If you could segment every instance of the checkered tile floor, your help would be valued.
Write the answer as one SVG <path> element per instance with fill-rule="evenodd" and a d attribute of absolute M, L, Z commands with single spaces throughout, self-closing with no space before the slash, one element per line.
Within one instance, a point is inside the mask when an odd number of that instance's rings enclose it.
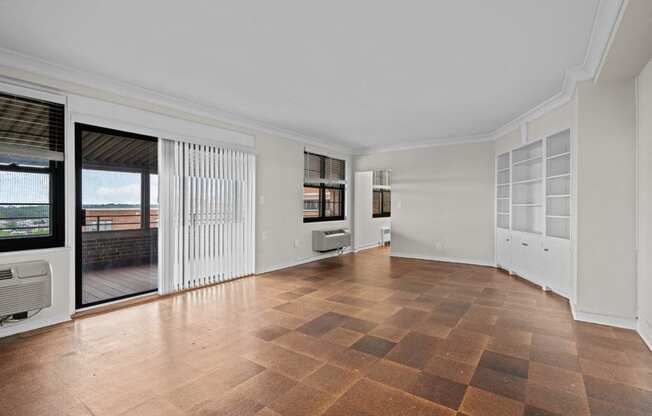
<path fill-rule="evenodd" d="M 361 416 L 392 415 L 542 416 L 549 415 L 652 415 L 652 355 L 635 332 L 573 321 L 566 300 L 491 268 L 391 258 L 386 249 L 376 249 L 244 279 L 81 320 L 39 334 L 0 340 L 0 415 L 74 414 L 85 415 L 357 415 Z"/>

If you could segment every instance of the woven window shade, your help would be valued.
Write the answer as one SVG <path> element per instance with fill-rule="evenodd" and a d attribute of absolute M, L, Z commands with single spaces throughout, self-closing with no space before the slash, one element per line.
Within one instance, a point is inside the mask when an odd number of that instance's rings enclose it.
<path fill-rule="evenodd" d="M 64 160 L 64 125 L 65 121 L 63 105 L 34 99 L 30 99 L 4 93 L 0 93 L 0 152 L 14 155 L 27 156 L 32 158 L 52 160 Z"/>
<path fill-rule="evenodd" d="M 390 177 L 390 170 L 378 170 L 373 172 L 373 189 L 390 189 L 391 184 Z"/>

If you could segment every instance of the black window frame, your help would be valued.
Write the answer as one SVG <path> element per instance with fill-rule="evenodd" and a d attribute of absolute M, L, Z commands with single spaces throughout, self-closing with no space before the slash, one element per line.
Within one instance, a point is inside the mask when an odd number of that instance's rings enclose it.
<path fill-rule="evenodd" d="M 8 252 L 50 248 L 61 247 L 65 247 L 65 162 L 50 160 L 47 167 L 34 167 L 22 166 L 13 164 L 9 165 L 0 165 L 0 171 L 47 174 L 49 175 L 49 200 L 50 212 L 49 221 L 50 235 L 46 236 L 31 236 L 4 238 L 0 238 L 0 252 Z"/>
<path fill-rule="evenodd" d="M 380 193 L 380 213 L 376 214 L 373 210 L 372 206 L 372 218 L 386 218 L 391 217 L 391 201 L 389 207 L 385 207 L 384 200 L 384 194 L 386 193 L 390 195 L 390 202 L 391 200 L 391 190 L 387 189 L 373 189 L 372 200 L 373 205 L 373 198 L 375 193 Z"/>
<path fill-rule="evenodd" d="M 305 180 L 305 163 L 304 166 L 304 187 L 319 188 L 319 198 L 318 202 L 319 208 L 319 216 L 315 217 L 303 217 L 303 222 L 306 223 L 324 222 L 335 221 L 341 221 L 345 220 L 345 210 L 346 188 L 344 184 L 336 184 L 338 185 L 322 183 L 318 184 L 307 182 Z M 338 190 L 340 193 L 340 200 L 339 202 L 341 215 L 335 216 L 326 216 L 326 190 L 329 189 Z M 320 158 L 320 177 L 324 179 L 326 168 L 326 159 L 334 159 L 327 156 L 317 154 L 304 151 L 304 161 L 306 154 Z M 346 161 L 342 160 L 344 170 L 344 175 L 346 175 Z M 304 201 L 304 211 L 305 209 L 305 199 Z"/>

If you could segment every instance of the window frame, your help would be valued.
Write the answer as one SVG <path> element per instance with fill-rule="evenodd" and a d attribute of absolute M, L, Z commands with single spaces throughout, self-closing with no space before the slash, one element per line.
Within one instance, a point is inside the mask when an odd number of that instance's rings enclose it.
<path fill-rule="evenodd" d="M 391 201 L 388 210 L 385 210 L 384 201 L 384 194 L 387 193 L 390 195 L 390 202 L 391 200 L 391 189 L 372 189 L 372 206 L 373 204 L 373 193 L 380 192 L 380 213 L 378 214 L 374 213 L 372 208 L 372 218 L 387 218 L 391 217 Z"/>
<path fill-rule="evenodd" d="M 319 197 L 318 201 L 319 209 L 319 216 L 313 217 L 307 217 L 303 216 L 303 222 L 306 223 L 324 222 L 337 221 L 343 221 L 346 217 L 345 212 L 346 186 L 345 184 L 335 185 L 322 183 L 318 184 L 312 183 L 307 183 L 305 180 L 305 161 L 304 164 L 304 182 L 303 187 L 319 188 Z M 341 197 L 339 202 L 341 215 L 335 216 L 326 216 L 326 189 L 332 189 L 340 191 Z M 325 176 L 326 159 L 335 159 L 326 156 L 304 151 L 304 161 L 306 153 L 320 158 L 320 175 L 323 179 Z M 338 159 L 343 161 L 344 167 L 344 174 L 346 178 L 346 160 Z"/>
<path fill-rule="evenodd" d="M 49 175 L 49 198 L 50 214 L 49 221 L 50 235 L 38 237 L 29 237 L 31 236 L 8 238 L 0 238 L 0 252 L 9 252 L 61 247 L 65 247 L 65 162 L 50 160 L 48 168 L 32 167 L 26 167 L 11 165 L 4 165 L 0 166 L 0 171 L 47 174 Z"/>

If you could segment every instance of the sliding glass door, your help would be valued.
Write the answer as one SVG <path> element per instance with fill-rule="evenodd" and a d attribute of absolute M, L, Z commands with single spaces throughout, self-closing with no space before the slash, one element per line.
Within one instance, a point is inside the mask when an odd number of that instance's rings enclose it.
<path fill-rule="evenodd" d="M 76 307 L 81 308 L 155 291 L 158 287 L 157 255 L 158 225 L 158 142 L 157 138 L 76 123 L 75 127 L 76 141 L 77 214 L 76 275 Z"/>

